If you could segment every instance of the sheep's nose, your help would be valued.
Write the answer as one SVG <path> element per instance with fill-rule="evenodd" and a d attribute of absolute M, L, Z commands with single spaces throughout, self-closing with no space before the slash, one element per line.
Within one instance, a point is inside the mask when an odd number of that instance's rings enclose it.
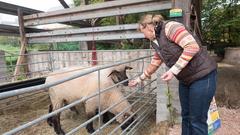
<path fill-rule="evenodd" d="M 128 86 L 128 83 L 130 82 L 127 81 L 123 83 L 124 86 Z"/>

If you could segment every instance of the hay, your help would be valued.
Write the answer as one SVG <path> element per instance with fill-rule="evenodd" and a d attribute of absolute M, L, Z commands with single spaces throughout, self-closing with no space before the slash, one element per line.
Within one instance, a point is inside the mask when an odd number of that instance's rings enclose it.
<path fill-rule="evenodd" d="M 48 105 L 50 104 L 50 100 L 47 94 L 44 98 L 40 96 L 31 101 L 31 103 L 28 102 L 18 107 L 9 109 L 7 110 L 2 110 L 0 114 L 0 134 L 1 134 L 19 126 L 25 123 L 33 120 L 40 117 L 41 116 L 48 113 Z M 85 114 L 84 109 L 80 109 L 80 116 L 76 114 L 76 113 L 69 110 L 64 111 L 61 115 L 61 124 L 64 131 L 67 132 L 71 131 L 71 130 L 87 120 L 87 118 Z M 28 128 L 18 133 L 21 135 L 46 135 L 44 134 L 50 135 L 54 135 L 55 133 L 53 128 L 48 125 L 46 121 L 44 121 L 30 128 Z M 106 135 L 119 125 L 117 122 L 112 122 L 112 123 L 104 128 L 101 132 L 101 134 Z M 85 128 L 82 128 L 75 134 L 80 135 L 88 135 L 88 134 Z M 94 126 L 96 130 L 98 126 L 98 119 L 97 118 L 94 122 Z M 120 128 L 119 130 L 117 130 L 116 134 L 121 132 Z M 78 110 L 80 106 L 77 106 Z"/>

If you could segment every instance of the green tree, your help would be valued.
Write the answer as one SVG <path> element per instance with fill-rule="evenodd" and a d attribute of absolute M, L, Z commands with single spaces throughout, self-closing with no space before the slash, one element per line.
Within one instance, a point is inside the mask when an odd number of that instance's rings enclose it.
<path fill-rule="evenodd" d="M 202 20 L 202 28 L 203 34 L 205 41 L 206 41 L 212 44 L 220 43 L 227 45 L 240 45 L 240 39 L 239 41 L 240 36 L 239 31 L 240 33 L 240 3 L 236 0 L 205 0 L 203 1 Z"/>

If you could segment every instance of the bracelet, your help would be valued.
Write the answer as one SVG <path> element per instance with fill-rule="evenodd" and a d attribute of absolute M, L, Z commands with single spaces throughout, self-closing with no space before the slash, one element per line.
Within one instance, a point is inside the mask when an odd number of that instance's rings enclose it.
<path fill-rule="evenodd" d="M 142 81 L 139 76 L 136 80 L 138 83 L 141 83 Z"/>

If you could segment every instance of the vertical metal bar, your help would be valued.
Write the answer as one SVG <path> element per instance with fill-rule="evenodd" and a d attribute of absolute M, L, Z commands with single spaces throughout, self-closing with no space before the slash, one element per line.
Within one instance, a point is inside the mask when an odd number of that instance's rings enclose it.
<path fill-rule="evenodd" d="M 138 59 L 140 56 L 139 55 L 139 51 L 137 51 L 137 55 Z M 137 61 L 137 67 L 139 67 L 139 61 Z"/>
<path fill-rule="evenodd" d="M 12 74 L 13 72 L 13 68 L 14 70 L 12 59 L 12 54 L 10 54 L 10 64 L 11 68 L 10 66 L 11 72 Z"/>
<path fill-rule="evenodd" d="M 100 93 L 101 95 L 100 91 L 101 87 L 100 86 L 101 83 L 100 78 L 100 70 L 98 70 L 98 98 L 99 96 L 98 103 L 98 113 L 99 117 L 98 120 L 98 124 L 99 134 L 101 135 L 101 128 L 100 130 L 101 124 L 101 118 L 100 120 L 101 114 L 101 105 L 100 107 L 101 103 L 100 104 L 101 100 L 101 98 L 100 100 L 101 96 Z"/>
<path fill-rule="evenodd" d="M 61 57 L 59 51 L 57 51 L 58 63 L 59 67 L 58 65 L 58 68 L 63 68 L 63 66 L 62 62 L 60 58 Z M 55 43 L 56 45 L 57 47 L 57 43 Z M 63 56 L 62 55 L 62 57 L 63 57 Z"/>
<path fill-rule="evenodd" d="M 67 52 L 66 57 L 66 63 L 67 67 L 72 65 L 72 63 L 70 57 L 70 52 Z"/>
<path fill-rule="evenodd" d="M 142 70 L 141 68 L 143 74 L 144 70 L 144 59 L 142 59 Z M 143 93 L 145 90 L 145 86 L 144 88 L 141 84 L 141 89 Z"/>
<path fill-rule="evenodd" d="M 124 59 L 123 58 L 122 51 L 120 51 L 120 60 Z"/>
<path fill-rule="evenodd" d="M 51 71 L 53 71 L 53 67 L 52 60 L 51 53 L 52 52 L 48 53 L 48 57 L 49 63 L 48 61 L 49 64 L 49 68 L 48 66 L 49 71 L 53 72 Z"/>
<path fill-rule="evenodd" d="M 114 51 L 111 51 L 112 53 L 112 61 L 115 62 L 114 59 L 113 55 L 114 57 L 113 52 Z"/>
<path fill-rule="evenodd" d="M 52 49 L 50 53 L 51 53 L 51 57 L 52 63 L 51 61 L 52 65 L 52 71 L 56 70 L 55 69 L 55 63 L 54 65 L 55 61 L 54 55 Z"/>
<path fill-rule="evenodd" d="M 82 52 L 78 53 L 78 57 L 80 53 L 80 55 L 82 57 L 78 58 L 79 64 L 78 62 L 79 66 L 81 63 L 83 66 L 84 62 L 84 59 L 86 55 L 84 52 L 81 53 Z"/>
<path fill-rule="evenodd" d="M 147 55 L 152 55 L 152 51 L 150 50 L 149 50 Z M 149 89 L 147 90 L 151 90 L 152 84 L 151 86 L 152 82 L 149 86 Z M 151 59 L 153 58 L 149 57 L 149 61 L 151 64 Z M 152 78 L 149 80 L 152 81 Z"/>

